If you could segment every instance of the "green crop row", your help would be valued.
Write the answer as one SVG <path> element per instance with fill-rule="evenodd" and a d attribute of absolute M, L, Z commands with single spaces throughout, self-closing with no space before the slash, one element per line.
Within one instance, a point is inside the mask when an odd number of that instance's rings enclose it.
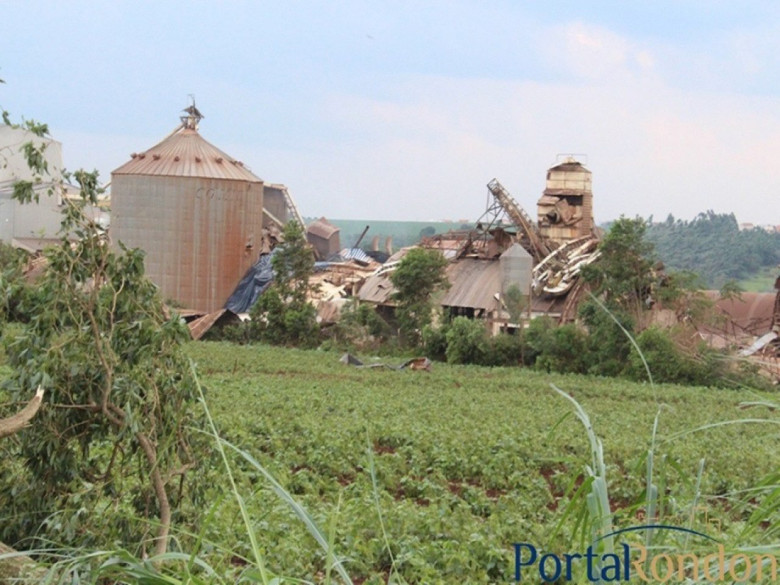
<path fill-rule="evenodd" d="M 749 417 L 774 421 L 717 426 L 682 435 L 686 431 L 746 416 L 739 404 L 757 397 L 747 392 L 661 385 L 654 387 L 612 379 L 544 374 L 520 369 L 435 365 L 431 372 L 345 367 L 334 353 L 201 342 L 188 347 L 206 389 L 206 399 L 223 438 L 256 458 L 309 512 L 320 527 L 333 526 L 334 548 L 356 583 L 386 583 L 392 572 L 410 583 L 504 583 L 513 581 L 512 542 L 533 542 L 551 551 L 570 551 L 575 541 L 574 520 L 561 522 L 591 460 L 587 438 L 569 403 L 551 389 L 551 382 L 574 396 L 587 412 L 604 447 L 614 524 L 625 528 L 644 519 L 645 468 L 654 420 L 660 411 L 655 453 L 656 482 L 662 487 L 658 502 L 664 521 L 693 527 L 732 544 L 763 544 L 772 537 L 777 511 L 744 542 L 749 515 L 761 504 L 761 491 L 746 500 L 743 494 L 780 466 L 776 448 L 779 428 L 772 412 L 757 406 Z M 233 461 L 241 493 L 271 572 L 320 582 L 329 564 L 326 555 L 257 469 L 238 458 Z M 225 562 L 238 571 L 250 553 L 244 525 L 219 468 L 214 467 L 206 541 L 232 550 Z M 701 458 L 705 461 L 697 496 L 696 478 Z M 374 466 L 376 486 L 369 471 Z"/>

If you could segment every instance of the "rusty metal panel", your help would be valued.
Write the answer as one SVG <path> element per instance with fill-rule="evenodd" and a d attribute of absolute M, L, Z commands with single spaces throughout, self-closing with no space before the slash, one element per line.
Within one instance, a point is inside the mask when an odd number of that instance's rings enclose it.
<path fill-rule="evenodd" d="M 340 241 L 340 229 L 329 222 L 323 217 L 309 224 L 306 230 L 306 237 L 308 242 L 315 248 L 318 258 L 325 259 L 337 253 L 341 250 Z"/>
<path fill-rule="evenodd" d="M 719 325 L 711 325 L 705 328 L 737 337 L 744 335 L 758 336 L 770 331 L 772 325 L 774 308 L 776 297 L 775 293 L 761 293 L 745 292 L 741 293 L 740 298 L 727 299 L 721 298 L 717 291 L 705 291 L 706 295 L 715 303 L 716 310 L 727 317 L 727 321 Z"/>
<path fill-rule="evenodd" d="M 130 247 L 140 247 L 146 252 L 145 265 L 148 276 L 159 286 L 164 299 L 172 299 L 185 307 L 211 312 L 221 309 L 238 282 L 256 259 L 262 235 L 263 215 L 263 184 L 256 179 L 252 182 L 217 178 L 119 174 L 112 176 L 112 215 L 111 238 L 115 245 L 120 241 Z"/>
<path fill-rule="evenodd" d="M 239 161 L 231 157 L 208 142 L 193 128 L 182 128 L 144 152 L 131 154 L 131 160 L 113 171 L 112 175 L 135 175 L 181 177 L 198 177 L 253 182 L 263 182 Z"/>

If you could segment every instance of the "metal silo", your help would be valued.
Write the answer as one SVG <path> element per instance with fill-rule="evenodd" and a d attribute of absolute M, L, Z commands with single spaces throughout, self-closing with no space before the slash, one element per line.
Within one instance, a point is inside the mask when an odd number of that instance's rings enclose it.
<path fill-rule="evenodd" d="M 202 117 L 194 105 L 188 108 L 180 126 L 160 143 L 139 154 L 133 154 L 131 160 L 113 171 L 111 195 L 111 237 L 113 242 L 141 248 L 146 252 L 145 263 L 147 275 L 159 286 L 164 299 L 170 299 L 187 308 L 210 312 L 221 309 L 237 284 L 258 256 L 263 229 L 263 182 L 239 162 L 207 142 L 198 132 L 198 123 Z"/>
<path fill-rule="evenodd" d="M 502 276 L 502 293 L 505 294 L 512 286 L 516 286 L 523 295 L 530 295 L 531 291 L 533 262 L 532 256 L 519 244 L 515 243 L 504 252 L 501 255 L 499 259 Z"/>

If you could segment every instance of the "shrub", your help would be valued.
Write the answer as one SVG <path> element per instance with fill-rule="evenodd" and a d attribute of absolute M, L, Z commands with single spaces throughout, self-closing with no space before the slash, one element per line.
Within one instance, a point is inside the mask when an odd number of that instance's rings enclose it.
<path fill-rule="evenodd" d="M 512 335 L 505 333 L 502 333 L 490 339 L 487 360 L 487 365 L 496 366 L 514 366 L 523 365 L 524 347 L 524 340 L 522 335 Z"/>
<path fill-rule="evenodd" d="M 424 350 L 428 358 L 446 362 L 447 340 L 447 333 L 449 330 L 449 325 L 445 324 L 438 327 L 431 325 L 426 325 L 422 331 L 422 344 Z"/>
<path fill-rule="evenodd" d="M 484 364 L 487 359 L 489 347 L 485 326 L 481 321 L 469 319 L 465 317 L 456 317 L 453 321 L 446 334 L 447 347 L 446 352 L 447 362 L 455 364 Z"/>

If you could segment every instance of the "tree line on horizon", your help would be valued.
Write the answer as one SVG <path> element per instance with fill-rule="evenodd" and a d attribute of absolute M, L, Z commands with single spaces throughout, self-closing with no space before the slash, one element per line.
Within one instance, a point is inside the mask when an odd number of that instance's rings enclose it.
<path fill-rule="evenodd" d="M 770 233 L 760 227 L 741 231 L 734 213 L 719 214 L 709 209 L 689 221 L 674 218 L 671 214 L 661 223 L 648 222 L 646 237 L 655 247 L 656 253 L 668 269 L 694 272 L 699 276 L 705 288 L 719 289 L 728 282 L 748 278 L 764 268 L 777 266 L 780 261 L 780 233 Z"/>

